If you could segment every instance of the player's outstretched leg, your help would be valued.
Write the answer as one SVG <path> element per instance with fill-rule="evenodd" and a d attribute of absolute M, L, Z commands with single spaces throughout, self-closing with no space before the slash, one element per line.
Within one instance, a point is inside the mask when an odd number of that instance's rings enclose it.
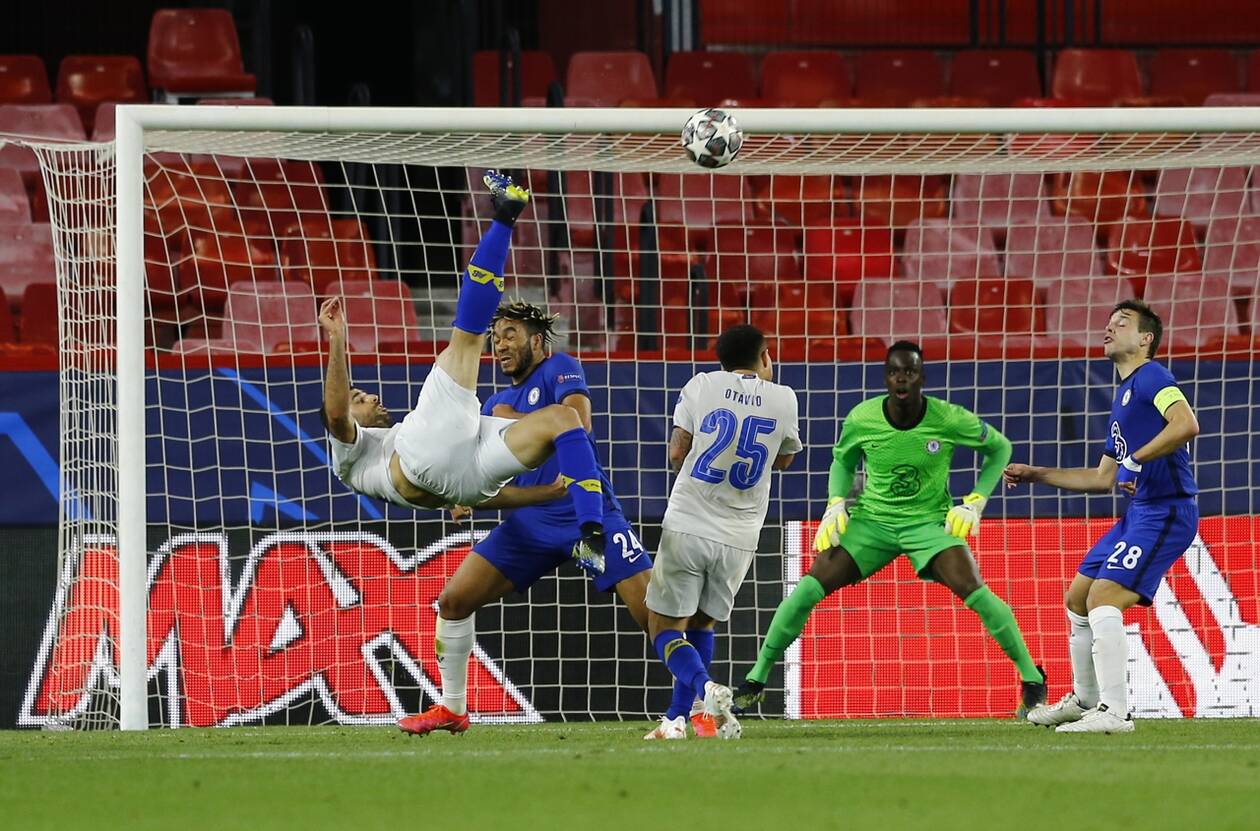
<path fill-rule="evenodd" d="M 494 219 L 479 243 L 463 275 L 450 342 L 438 357 L 436 363 L 461 386 L 475 391 L 480 357 L 484 347 L 485 334 L 504 292 L 504 272 L 510 247 L 513 225 L 530 200 L 529 190 L 512 183 L 511 177 L 489 170 L 483 179 L 496 209 Z"/>

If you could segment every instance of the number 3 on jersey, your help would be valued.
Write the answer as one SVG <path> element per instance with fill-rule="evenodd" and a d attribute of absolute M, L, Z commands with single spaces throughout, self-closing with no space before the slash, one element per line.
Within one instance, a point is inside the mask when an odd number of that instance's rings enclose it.
<path fill-rule="evenodd" d="M 759 436 L 773 432 L 777 423 L 775 419 L 748 415 L 741 426 L 734 412 L 727 409 L 717 409 L 705 416 L 700 425 L 700 433 L 718 433 L 712 444 L 696 461 L 691 474 L 694 478 L 713 484 L 721 483 L 729 472 L 714 467 L 713 463 L 726 449 L 735 437 L 738 428 L 739 435 L 735 453 L 742 461 L 734 463 L 729 470 L 730 483 L 737 489 L 746 490 L 756 485 L 764 472 L 770 453 L 769 449 L 759 440 Z"/>

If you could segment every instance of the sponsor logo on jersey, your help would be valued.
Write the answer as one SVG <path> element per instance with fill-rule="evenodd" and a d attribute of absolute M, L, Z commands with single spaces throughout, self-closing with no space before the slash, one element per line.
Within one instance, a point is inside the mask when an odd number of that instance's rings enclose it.
<path fill-rule="evenodd" d="M 1131 388 L 1125 390 L 1121 400 L 1121 405 L 1126 407 L 1130 400 L 1132 392 Z"/>
<path fill-rule="evenodd" d="M 184 534 L 163 545 L 148 567 L 147 659 L 149 684 L 157 683 L 165 695 L 163 718 L 168 726 L 223 726 L 260 721 L 298 701 L 318 700 L 332 719 L 343 724 L 392 723 L 406 713 L 397 691 L 420 689 L 428 700 L 438 700 L 439 667 L 430 647 L 435 637 L 437 595 L 474 538 L 471 532 L 455 533 L 406 556 L 376 534 L 359 532 L 278 532 L 256 542 L 235 579 L 227 539 L 221 534 Z M 71 721 L 90 708 L 94 692 L 119 684 L 117 656 L 118 556 L 113 537 L 89 536 L 72 544 L 18 716 L 21 726 L 53 725 Z M 541 722 L 535 708 L 480 646 L 474 645 L 469 681 L 469 709 L 475 721 Z"/>
<path fill-rule="evenodd" d="M 530 405 L 536 405 L 540 399 L 541 391 L 539 387 L 535 387 L 530 389 L 527 395 L 527 400 Z"/>
<path fill-rule="evenodd" d="M 941 450 L 941 442 L 935 439 L 927 440 L 926 447 L 927 453 L 935 455 Z"/>
<path fill-rule="evenodd" d="M 570 382 L 576 382 L 581 381 L 581 376 L 577 373 L 562 373 L 557 375 L 555 381 L 558 385 Z"/>

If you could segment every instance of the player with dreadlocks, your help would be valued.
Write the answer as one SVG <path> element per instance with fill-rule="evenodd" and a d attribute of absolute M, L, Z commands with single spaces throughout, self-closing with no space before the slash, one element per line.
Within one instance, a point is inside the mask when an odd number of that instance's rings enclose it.
<path fill-rule="evenodd" d="M 524 592 L 546 574 L 576 557 L 573 544 L 583 536 L 571 495 L 513 511 L 468 554 L 440 594 L 437 630 L 438 658 L 442 682 L 442 700 L 421 714 L 404 718 L 399 724 L 404 731 L 422 735 L 438 730 L 461 733 L 470 725 L 466 710 L 466 678 L 468 659 L 474 644 L 474 613 L 514 591 Z M 511 384 L 485 400 L 482 415 L 517 420 L 552 404 L 574 409 L 589 437 L 592 431 L 592 406 L 583 368 L 575 358 L 565 353 L 546 354 L 554 336 L 555 317 L 534 305 L 518 300 L 500 305 L 491 320 L 489 341 L 500 368 Z M 646 631 L 647 611 L 644 600 L 652 562 L 626 519 L 603 469 L 598 472 L 603 494 L 604 551 L 575 562 L 592 576 L 597 591 L 616 591 L 638 625 Z M 554 458 L 514 479 L 514 486 L 552 485 L 562 474 Z M 701 715 L 692 725 L 702 734 L 713 729 L 712 718 Z M 457 521 L 471 514 L 471 509 L 457 506 L 451 513 Z"/>

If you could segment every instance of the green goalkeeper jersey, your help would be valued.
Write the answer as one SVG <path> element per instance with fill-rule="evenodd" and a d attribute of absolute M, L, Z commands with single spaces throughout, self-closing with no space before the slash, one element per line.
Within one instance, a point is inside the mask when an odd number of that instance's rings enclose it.
<path fill-rule="evenodd" d="M 986 457 L 974 491 L 988 498 L 1011 454 L 1011 445 L 1003 435 L 965 408 L 931 396 L 924 396 L 927 405 L 922 420 L 908 429 L 899 429 L 891 424 L 883 411 L 887 395 L 865 401 L 853 408 L 842 423 L 840 436 L 834 448 L 828 496 L 846 496 L 859 460 L 865 459 L 866 484 L 851 514 L 893 524 L 943 520 L 953 502 L 949 489 L 949 475 L 954 448 L 959 445 L 976 449 Z"/>

